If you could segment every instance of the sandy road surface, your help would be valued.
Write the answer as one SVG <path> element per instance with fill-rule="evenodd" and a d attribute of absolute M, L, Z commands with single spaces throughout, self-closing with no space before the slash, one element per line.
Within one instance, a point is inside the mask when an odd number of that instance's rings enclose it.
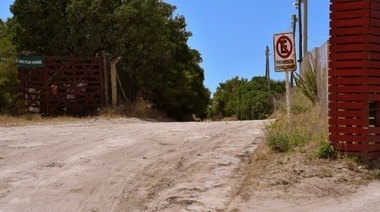
<path fill-rule="evenodd" d="M 317 195 L 309 193 L 307 189 L 328 190 L 335 186 L 333 181 L 325 185 L 317 182 L 329 182 L 318 178 L 314 179 L 312 188 L 308 179 L 291 189 L 297 192 L 294 199 L 285 192 L 281 198 L 272 198 L 279 193 L 270 188 L 265 191 L 254 191 L 250 197 L 237 196 L 235 191 L 241 181 L 250 156 L 262 139 L 263 121 L 225 122 L 217 122 L 159 123 L 142 121 L 137 119 L 99 119 L 95 120 L 82 120 L 74 122 L 7 127 L 0 127 L 0 212 L 36 211 L 40 212 L 51 211 L 75 212 L 80 211 L 98 212 L 119 211 L 134 212 L 145 211 L 184 212 L 191 211 L 202 212 L 299 211 L 380 211 L 380 182 L 374 182 L 361 188 L 351 195 L 342 197 Z"/>
<path fill-rule="evenodd" d="M 262 138 L 263 121 L 199 123 L 195 122 L 183 123 L 162 123 L 146 122 L 136 119 L 121 119 L 103 120 L 99 119 L 72 123 L 9 127 L 0 127 L 0 212 L 15 211 L 149 211 L 223 211 L 230 199 L 233 189 L 240 178 L 242 168 Z"/>

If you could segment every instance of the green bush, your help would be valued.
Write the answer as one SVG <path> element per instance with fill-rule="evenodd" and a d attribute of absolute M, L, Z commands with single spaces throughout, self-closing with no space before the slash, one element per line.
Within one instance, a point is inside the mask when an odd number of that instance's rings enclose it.
<path fill-rule="evenodd" d="M 307 144 L 308 138 L 309 136 L 303 132 L 297 127 L 293 126 L 290 126 L 288 122 L 287 121 L 283 122 L 279 121 L 274 123 L 268 128 L 266 137 L 266 141 L 269 146 L 274 150 L 280 152 L 286 152 L 292 150 L 296 147 L 303 146 L 306 142 Z"/>
<path fill-rule="evenodd" d="M 327 159 L 329 158 L 333 158 L 335 156 L 335 152 L 333 146 L 332 146 L 328 143 L 322 143 L 319 147 L 316 153 L 316 156 L 319 158 Z"/>
<path fill-rule="evenodd" d="M 295 104 L 297 105 L 292 105 L 291 108 L 291 112 L 295 114 L 299 114 L 307 112 L 307 111 L 311 108 L 307 105 Z"/>
<path fill-rule="evenodd" d="M 11 42 L 4 38 L 0 38 L 0 114 L 9 114 L 14 115 L 20 113 L 21 104 L 18 91 L 18 87 L 17 70 L 14 62 L 15 60 L 14 51 L 14 47 Z"/>
<path fill-rule="evenodd" d="M 217 89 L 212 100 L 212 103 L 208 109 L 208 117 L 210 118 L 221 115 L 222 117 L 234 116 L 241 120 L 264 119 L 273 113 L 274 109 L 274 103 L 273 101 L 274 97 L 280 96 L 285 93 L 285 82 L 281 81 L 270 81 L 271 91 L 268 91 L 268 80 L 264 77 L 253 77 L 249 82 L 248 79 L 236 77 L 232 79 L 220 84 Z"/>

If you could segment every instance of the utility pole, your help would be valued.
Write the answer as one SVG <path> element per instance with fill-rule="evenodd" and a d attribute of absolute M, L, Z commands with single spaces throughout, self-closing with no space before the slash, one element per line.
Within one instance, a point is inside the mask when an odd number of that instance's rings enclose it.
<path fill-rule="evenodd" d="M 303 30 L 302 25 L 302 8 L 301 4 L 303 0 L 298 0 L 297 4 L 298 10 L 298 15 L 299 31 L 299 61 L 298 59 L 299 65 L 299 73 L 301 76 L 302 68 L 302 64 L 303 54 L 304 56 L 302 49 L 302 28 Z"/>
<path fill-rule="evenodd" d="M 266 60 L 266 72 L 265 76 L 267 80 L 268 86 L 268 91 L 269 93 L 271 89 L 270 88 L 270 76 L 269 63 L 269 59 L 270 51 L 268 46 L 266 46 L 266 52 L 265 50 Z"/>
<path fill-rule="evenodd" d="M 303 0 L 304 12 L 304 17 L 303 19 L 304 23 L 303 34 L 304 38 L 303 43 L 303 50 L 304 52 L 303 57 L 305 57 L 308 50 L 308 43 L 307 45 L 308 37 L 308 0 Z"/>
<path fill-rule="evenodd" d="M 268 46 L 266 46 L 266 52 L 265 50 L 266 60 L 266 72 L 265 76 L 267 80 L 268 86 L 268 90 L 269 96 L 271 91 L 270 82 L 270 71 L 269 62 L 270 50 Z M 276 110 L 276 100 L 274 96 L 273 97 L 273 110 Z"/>
<path fill-rule="evenodd" d="M 293 38 L 295 41 L 296 28 L 297 18 L 296 14 L 292 14 L 291 16 L 292 20 L 293 36 L 294 36 Z M 291 87 L 293 87 L 294 76 L 294 72 L 291 72 L 291 76 L 290 83 Z"/>

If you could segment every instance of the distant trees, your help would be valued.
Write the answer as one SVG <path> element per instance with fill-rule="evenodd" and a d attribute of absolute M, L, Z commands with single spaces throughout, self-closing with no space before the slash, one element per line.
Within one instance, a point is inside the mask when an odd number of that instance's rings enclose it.
<path fill-rule="evenodd" d="M 62 0 L 58 1 L 44 0 L 15 0 L 11 8 L 14 18 L 8 20 L 6 24 L 1 22 L 0 31 L 0 57 L 8 58 L 0 63 L 0 96 L 1 110 L 10 105 L 14 99 L 11 94 L 17 82 L 14 64 L 14 55 L 81 56 L 98 56 L 105 55 L 108 62 L 116 58 L 123 58 L 116 64 L 121 83 L 120 89 L 124 90 L 128 101 L 132 102 L 142 99 L 150 101 L 157 110 L 165 112 L 168 116 L 180 120 L 187 120 L 193 113 L 202 118 L 209 116 L 235 116 L 240 119 L 259 119 L 264 118 L 273 111 L 272 96 L 286 92 L 283 82 L 271 81 L 272 93 L 267 92 L 267 80 L 262 77 L 254 77 L 250 81 L 236 77 L 220 84 L 210 105 L 210 92 L 204 85 L 204 71 L 199 65 L 202 61 L 201 54 L 196 50 L 189 47 L 187 42 L 192 33 L 186 30 L 186 24 L 184 16 L 172 16 L 176 7 L 159 0 L 130 0 L 126 1 L 114 0 Z"/>
<path fill-rule="evenodd" d="M 99 56 L 103 51 L 109 61 L 117 57 L 123 57 L 117 66 L 123 90 L 125 90 L 129 101 L 134 101 L 140 98 L 153 102 L 157 109 L 165 112 L 171 117 L 179 119 L 185 119 L 193 114 L 206 116 L 206 109 L 210 99 L 210 92 L 204 85 L 204 72 L 199 64 L 202 60 L 200 53 L 187 45 L 187 40 L 191 36 L 191 32 L 186 31 L 186 25 L 184 16 L 173 16 L 175 7 L 160 0 L 130 0 L 126 1 L 114 0 L 62 0 L 58 1 L 42 0 L 16 0 L 10 9 L 14 16 L 12 30 L 14 35 L 12 40 L 18 53 L 32 55 L 87 56 Z"/>
<path fill-rule="evenodd" d="M 273 112 L 274 108 L 273 101 L 273 96 L 281 95 L 285 93 L 285 81 L 270 81 L 271 88 L 271 92 L 268 92 L 267 79 L 264 77 L 254 77 L 249 81 L 244 78 L 240 79 L 236 77 L 230 80 L 229 80 L 224 83 L 220 83 L 214 95 L 211 106 L 209 108 L 208 113 L 209 117 L 222 116 L 222 117 L 235 116 L 240 120 L 264 119 Z"/>
<path fill-rule="evenodd" d="M 14 61 L 15 61 L 15 52 L 14 47 L 11 42 L 10 39 L 11 36 L 9 32 L 8 23 L 4 23 L 1 19 L 0 22 L 0 114 L 8 113 L 9 114 L 13 114 L 17 113 L 18 105 L 17 86 L 18 88 L 17 72 Z"/>

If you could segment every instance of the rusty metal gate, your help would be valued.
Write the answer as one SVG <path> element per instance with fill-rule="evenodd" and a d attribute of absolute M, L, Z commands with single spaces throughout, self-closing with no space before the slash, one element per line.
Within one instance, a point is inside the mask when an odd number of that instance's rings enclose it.
<path fill-rule="evenodd" d="M 329 124 L 330 140 L 333 145 L 340 153 L 350 156 L 360 156 L 371 159 L 380 157 L 380 0 L 331 0 L 330 30 L 329 95 Z"/>
<path fill-rule="evenodd" d="M 23 95 L 25 102 L 26 109 L 31 112 L 37 112 L 43 115 L 51 116 L 64 115 L 83 116 L 93 114 L 104 105 L 104 90 L 102 64 L 102 58 L 87 58 L 65 57 L 45 57 L 43 59 L 43 65 L 37 66 L 30 65 L 27 67 L 19 66 L 18 69 L 20 84 L 20 90 Z M 22 60 L 27 62 L 27 58 Z"/>

